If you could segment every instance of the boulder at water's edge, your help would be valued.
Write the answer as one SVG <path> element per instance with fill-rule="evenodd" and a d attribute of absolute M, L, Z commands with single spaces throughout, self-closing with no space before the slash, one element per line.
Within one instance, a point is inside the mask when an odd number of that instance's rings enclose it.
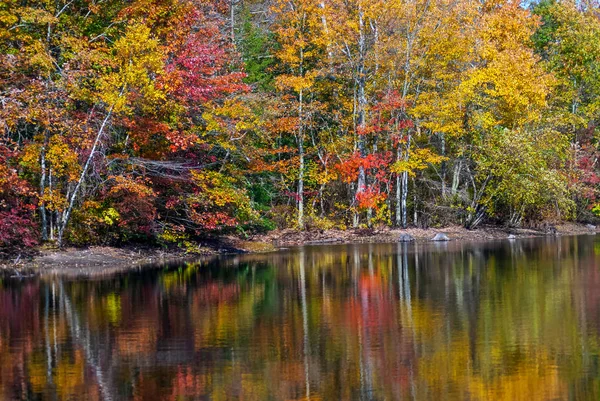
<path fill-rule="evenodd" d="M 402 233 L 399 237 L 398 241 L 401 242 L 411 242 L 415 240 L 415 238 L 411 235 L 406 233 Z"/>
<path fill-rule="evenodd" d="M 448 241 L 451 239 L 445 234 L 443 233 L 439 233 L 435 235 L 433 239 L 432 237 L 432 241 Z"/>

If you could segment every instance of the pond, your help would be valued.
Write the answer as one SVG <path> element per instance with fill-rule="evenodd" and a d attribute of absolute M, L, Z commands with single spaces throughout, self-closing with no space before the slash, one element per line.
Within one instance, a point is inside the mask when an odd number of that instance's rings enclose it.
<path fill-rule="evenodd" d="M 111 275 L 82 278 L 51 276 L 0 282 L 0 399 L 5 400 L 442 400 L 599 400 L 600 394 L 600 237 L 580 236 L 477 242 L 330 245 L 296 248 L 269 254 L 232 256 Z"/>

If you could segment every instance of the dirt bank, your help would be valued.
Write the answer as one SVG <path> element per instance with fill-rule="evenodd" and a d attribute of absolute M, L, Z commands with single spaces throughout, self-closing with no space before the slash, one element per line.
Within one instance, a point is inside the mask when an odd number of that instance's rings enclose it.
<path fill-rule="evenodd" d="M 440 229 L 424 229 L 410 228 L 405 230 L 386 228 L 347 230 L 328 230 L 301 232 L 290 230 L 275 231 L 262 235 L 256 235 L 246 240 L 233 237 L 224 237 L 217 240 L 200 244 L 193 254 L 178 250 L 166 250 L 161 248 L 141 247 L 126 247 L 120 248 L 95 246 L 84 248 L 48 249 L 40 248 L 26 255 L 17 253 L 0 260 L 0 277 L 25 277 L 41 273 L 48 274 L 73 274 L 80 275 L 104 273 L 110 274 L 122 271 L 136 270 L 145 266 L 166 263 L 182 259 L 236 252 L 251 253 L 267 252 L 292 246 L 337 243 L 396 242 L 402 234 L 408 234 L 419 242 L 430 241 L 437 233 L 444 233 L 452 240 L 485 240 L 506 239 L 509 235 L 519 238 L 548 235 L 565 235 L 594 234 L 599 230 L 589 226 L 571 223 L 565 223 L 546 230 L 510 229 L 499 227 L 483 227 L 476 230 L 468 230 L 460 226 L 453 226 Z"/>
<path fill-rule="evenodd" d="M 597 232 L 597 228 L 580 224 L 568 223 L 559 225 L 553 226 L 545 230 L 521 229 L 508 228 L 493 226 L 487 226 L 474 230 L 468 230 L 461 226 L 452 226 L 444 228 L 417 229 L 419 228 L 395 229 L 386 227 L 371 229 L 345 230 L 332 230 L 301 232 L 290 230 L 274 231 L 264 235 L 258 235 L 251 238 L 252 242 L 272 243 L 276 247 L 286 247 L 300 245 L 357 242 L 396 242 L 402 234 L 409 234 L 418 242 L 429 241 L 438 233 L 446 234 L 452 240 L 484 240 L 505 239 L 511 235 L 518 238 L 551 235 L 570 235 L 593 234 Z"/>
<path fill-rule="evenodd" d="M 131 247 L 121 248 L 102 246 L 93 246 L 85 248 L 66 248 L 62 250 L 54 249 L 40 248 L 29 254 L 18 254 L 0 262 L 0 271 L 5 272 L 0 276 L 19 277 L 25 277 L 38 274 L 42 272 L 46 274 L 56 274 L 67 273 L 72 274 L 97 273 L 101 272 L 114 273 L 124 270 L 128 270 L 147 265 L 186 257 L 185 253 L 178 251 L 166 251 L 156 248 L 137 248 Z"/>

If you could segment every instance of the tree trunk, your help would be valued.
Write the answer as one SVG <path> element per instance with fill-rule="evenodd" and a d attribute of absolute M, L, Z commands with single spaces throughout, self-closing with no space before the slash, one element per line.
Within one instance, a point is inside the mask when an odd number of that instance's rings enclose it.
<path fill-rule="evenodd" d="M 328 63 L 330 72 L 333 72 L 333 53 L 331 49 L 331 45 L 329 39 L 329 31 L 327 21 L 325 15 L 325 2 L 321 1 L 319 5 L 319 6 L 323 11 L 323 13 L 321 17 L 321 20 L 327 43 L 326 45 L 326 49 L 328 56 Z"/>
<path fill-rule="evenodd" d="M 407 206 L 408 184 L 408 172 L 406 171 L 402 173 L 402 187 L 401 202 L 402 228 L 407 228 Z M 410 132 L 407 136 L 406 151 L 405 156 L 405 160 L 408 160 L 409 156 L 410 149 L 411 143 L 411 136 Z"/>
<path fill-rule="evenodd" d="M 303 100 L 304 93 L 303 89 L 300 89 L 298 98 L 299 102 L 298 109 L 298 145 L 299 161 L 298 184 L 298 192 L 297 196 L 298 202 L 298 219 L 297 221 L 299 229 L 303 230 L 304 226 L 304 152 L 303 107 Z M 304 71 L 303 65 L 304 53 L 303 48 L 300 48 L 300 58 L 299 73 L 302 78 Z M 303 19 L 304 20 L 306 16 L 304 14 Z"/>
<path fill-rule="evenodd" d="M 357 136 L 359 155 L 360 153 L 361 158 L 366 156 L 365 142 L 363 136 L 363 129 L 365 128 L 366 118 L 366 107 L 367 103 L 365 89 L 366 82 L 365 75 L 365 49 L 364 22 L 363 11 L 359 7 L 359 60 L 357 70 L 356 84 L 357 86 L 358 108 L 357 125 L 359 132 Z M 364 166 L 360 165 L 357 183 L 356 195 L 362 193 L 366 188 L 366 174 Z M 355 228 L 360 224 L 358 212 L 355 212 L 354 222 L 353 224 Z"/>
<path fill-rule="evenodd" d="M 54 212 L 50 211 L 49 216 L 50 217 L 49 222 L 49 238 L 50 240 L 54 240 L 55 223 L 54 225 L 55 218 L 53 216 L 58 212 L 54 211 Z M 50 167 L 48 174 L 48 188 L 50 196 L 52 196 L 53 188 L 52 174 L 52 170 Z"/>
<path fill-rule="evenodd" d="M 417 227 L 418 221 L 418 216 L 417 199 L 417 195 L 416 190 L 413 190 L 414 195 L 413 196 L 413 203 L 414 201 L 413 210 L 413 216 L 414 226 Z M 416 186 L 413 179 L 413 185 L 416 189 Z"/>
<path fill-rule="evenodd" d="M 230 0 L 230 22 L 231 28 L 230 32 L 231 40 L 232 44 L 235 44 L 235 0 Z"/>
<path fill-rule="evenodd" d="M 401 210 L 402 218 L 401 225 L 402 223 L 402 228 L 407 228 L 407 206 L 408 184 L 408 172 L 403 172 L 402 175 L 402 185 L 401 206 Z"/>
<path fill-rule="evenodd" d="M 83 183 L 86 176 L 92 160 L 97 148 L 106 126 L 112 114 L 115 103 L 112 104 L 100 127 L 95 138 L 92 148 L 73 191 L 70 196 L 66 196 L 69 200 L 67 208 L 64 213 L 59 226 L 57 242 L 59 247 L 63 246 L 64 233 L 67 226 L 80 188 Z M 124 86 L 119 94 L 119 98 L 123 95 L 125 88 Z"/>
<path fill-rule="evenodd" d="M 46 207 L 44 198 L 45 194 L 46 178 L 46 152 L 48 144 L 49 136 L 47 132 L 45 133 L 44 142 L 41 151 L 40 160 L 41 168 L 40 189 L 39 193 L 40 199 L 40 203 L 39 208 L 41 220 L 41 236 L 43 241 L 48 241 L 48 227 L 47 220 Z"/>
<path fill-rule="evenodd" d="M 402 209 L 401 205 L 402 193 L 401 174 L 396 174 L 396 202 L 395 225 L 399 227 L 402 225 Z M 400 145 L 398 145 L 397 156 L 397 160 L 400 161 L 401 155 Z"/>
<path fill-rule="evenodd" d="M 302 132 L 301 132 L 298 139 L 299 161 L 298 184 L 298 193 L 297 197 L 298 201 L 298 224 L 300 230 L 304 228 L 304 169 L 304 147 L 303 141 L 304 141 Z M 302 106 L 300 106 L 301 111 Z"/>
<path fill-rule="evenodd" d="M 460 181 L 460 177 L 462 166 L 462 159 L 459 159 L 458 163 L 454 165 L 453 179 L 451 191 L 451 195 L 454 196 L 456 195 Z"/>
<path fill-rule="evenodd" d="M 473 198 L 471 202 L 470 209 L 471 210 L 468 214 L 465 223 L 465 227 L 469 229 L 474 229 L 482 222 L 485 217 L 486 213 L 486 207 L 480 205 L 480 201 L 485 191 L 487 185 L 491 178 L 491 175 L 488 175 L 484 181 L 479 189 L 477 188 L 474 177 L 467 164 L 467 169 L 471 182 L 473 189 Z"/>
<path fill-rule="evenodd" d="M 446 200 L 446 182 L 447 168 L 447 164 L 445 160 L 444 159 L 441 163 L 441 188 L 442 198 Z M 446 151 L 446 147 L 445 134 L 441 133 L 437 135 L 439 135 L 441 142 L 441 155 L 445 157 Z"/>
<path fill-rule="evenodd" d="M 467 220 L 466 225 L 465 225 L 467 229 L 475 229 L 482 222 L 485 217 L 485 207 L 480 207 L 482 206 L 477 205 L 472 213 L 469 213 Z"/>

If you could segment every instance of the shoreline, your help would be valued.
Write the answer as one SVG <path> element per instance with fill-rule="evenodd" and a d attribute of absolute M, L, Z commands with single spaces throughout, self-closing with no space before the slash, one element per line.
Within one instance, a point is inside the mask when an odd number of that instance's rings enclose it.
<path fill-rule="evenodd" d="M 43 275 L 102 275 L 142 269 L 175 262 L 236 253 L 265 253 L 298 246 L 362 243 L 389 243 L 398 242 L 401 235 L 408 234 L 418 243 L 431 242 L 435 234 L 446 234 L 451 241 L 477 241 L 498 240 L 512 238 L 525 238 L 562 235 L 593 235 L 600 231 L 600 228 L 576 223 L 565 223 L 554 226 L 552 230 L 517 229 L 492 226 L 483 226 L 474 230 L 468 230 L 461 226 L 423 229 L 414 228 L 400 229 L 386 227 L 370 229 L 296 231 L 292 230 L 278 230 L 244 239 L 231 236 L 222 237 L 215 241 L 200 243 L 196 252 L 188 253 L 179 249 L 165 249 L 156 247 L 132 246 L 117 247 L 107 246 L 92 246 L 81 248 L 68 247 L 62 250 L 47 248 L 37 248 L 30 255 L 0 259 L 0 278 L 22 278 Z"/>

